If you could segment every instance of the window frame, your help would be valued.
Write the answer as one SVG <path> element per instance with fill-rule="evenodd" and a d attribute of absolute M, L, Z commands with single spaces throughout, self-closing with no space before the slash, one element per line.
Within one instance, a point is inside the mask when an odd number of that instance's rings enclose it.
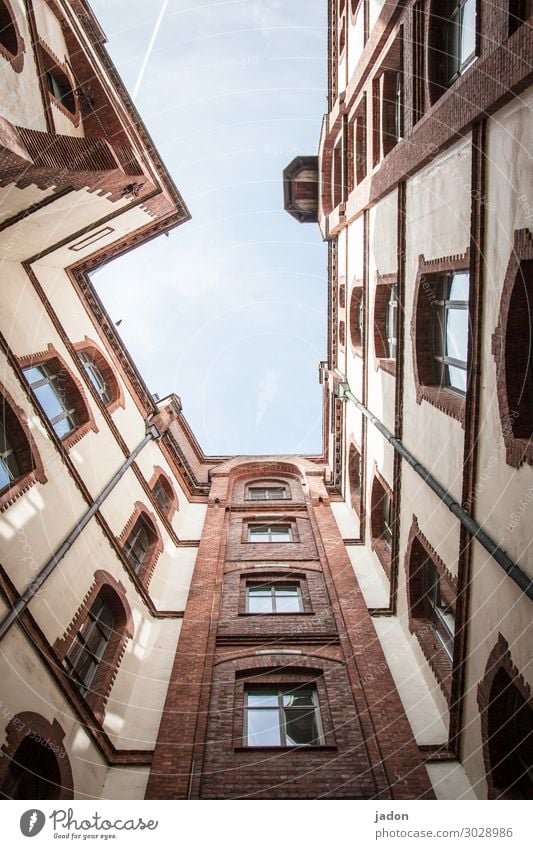
<path fill-rule="evenodd" d="M 306 684 L 300 683 L 292 686 L 288 683 L 280 685 L 258 685 L 244 684 L 243 713 L 243 747 L 247 749 L 314 749 L 325 745 L 325 738 L 317 686 L 313 683 Z M 297 743 L 287 742 L 286 720 L 284 712 L 288 710 L 296 712 L 302 708 L 287 706 L 283 704 L 284 696 L 292 695 L 299 690 L 303 693 L 309 692 L 311 696 L 313 715 L 317 735 L 316 742 Z M 277 711 L 280 744 L 270 743 L 253 745 L 249 743 L 250 738 L 249 729 L 249 711 Z M 277 706 L 249 706 L 247 701 L 249 694 L 265 695 L 270 694 L 277 699 Z"/>
<path fill-rule="evenodd" d="M 49 423 L 60 440 L 66 439 L 70 436 L 81 426 L 74 399 L 70 397 L 68 393 L 56 385 L 61 379 L 61 375 L 46 362 L 36 363 L 23 368 L 23 374 L 32 392 L 42 408 Z M 61 408 L 61 412 L 50 418 L 44 405 L 36 391 L 48 385 Z M 62 433 L 55 426 L 66 420 L 69 426 L 69 431 Z M 28 374 L 35 369 L 43 375 L 32 383 Z"/>
<path fill-rule="evenodd" d="M 448 340 L 448 325 L 451 311 L 466 311 L 467 315 L 466 357 L 468 357 L 468 348 L 469 334 L 468 330 L 469 314 L 469 301 L 450 298 L 455 276 L 468 275 L 468 287 L 470 287 L 470 281 L 468 271 L 454 271 L 446 274 L 433 287 L 441 289 L 440 296 L 437 294 L 432 304 L 432 341 L 433 364 L 435 384 L 466 399 L 468 384 L 468 360 L 461 360 L 447 354 Z M 465 387 L 464 391 L 452 383 L 450 375 L 450 368 L 460 369 L 465 372 Z"/>
<path fill-rule="evenodd" d="M 111 639 L 115 624 L 111 607 L 107 601 L 99 593 L 88 611 L 86 619 L 77 633 L 69 650 L 63 659 L 63 664 L 70 679 L 83 696 L 87 695 L 102 663 Z M 102 613 L 109 613 L 111 624 L 102 625 L 101 621 Z M 91 664 L 83 676 L 79 670 L 87 658 Z M 95 634 L 99 637 L 98 647 L 94 649 L 90 647 L 92 638 Z M 96 613 L 94 607 L 98 607 Z"/>
<path fill-rule="evenodd" d="M 245 613 L 251 615 L 258 615 L 262 616 L 267 615 L 298 615 L 305 612 L 301 583 L 297 580 L 281 579 L 282 580 L 266 579 L 262 582 L 257 579 L 247 579 L 245 585 Z M 270 590 L 271 610 L 250 610 L 250 590 L 263 588 L 265 593 L 267 588 Z M 283 589 L 296 588 L 296 594 L 291 597 L 296 599 L 297 605 L 297 609 L 293 610 L 277 610 L 277 597 L 283 598 Z M 265 599 L 270 597 L 265 595 Z"/>
<path fill-rule="evenodd" d="M 286 521 L 275 521 L 269 520 L 262 522 L 256 521 L 252 522 L 248 522 L 246 530 L 246 542 L 254 544 L 285 544 L 295 542 L 292 522 Z M 272 528 L 281 527 L 287 528 L 288 532 L 288 539 L 272 539 Z M 256 540 L 252 539 L 252 528 L 265 528 L 268 530 L 263 535 L 268 536 L 268 540 Z"/>

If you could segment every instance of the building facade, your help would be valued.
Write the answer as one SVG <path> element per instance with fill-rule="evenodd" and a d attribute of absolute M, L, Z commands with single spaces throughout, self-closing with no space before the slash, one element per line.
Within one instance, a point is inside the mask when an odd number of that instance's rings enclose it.
<path fill-rule="evenodd" d="M 154 400 L 90 282 L 97 266 L 188 220 L 188 212 L 104 49 L 105 36 L 84 0 L 0 0 L 0 192 L 2 415 L 0 478 L 0 793 L 3 798 L 312 799 L 527 798 L 531 791 L 531 557 L 528 516 L 533 488 L 531 332 L 532 238 L 527 176 L 532 43 L 528 3 L 330 1 L 329 110 L 324 120 L 318 158 L 301 156 L 284 172 L 285 206 L 303 222 L 316 221 L 330 246 L 328 359 L 319 368 L 324 390 L 324 447 L 320 457 L 205 457 L 188 425 L 178 396 Z"/>

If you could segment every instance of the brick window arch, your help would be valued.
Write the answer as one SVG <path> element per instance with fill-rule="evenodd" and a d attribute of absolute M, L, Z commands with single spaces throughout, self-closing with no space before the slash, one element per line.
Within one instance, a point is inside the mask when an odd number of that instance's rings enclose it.
<path fill-rule="evenodd" d="M 25 47 L 24 42 L 19 30 L 14 13 L 8 0 L 0 0 L 0 55 L 4 57 L 11 65 L 14 71 L 19 72 L 23 69 Z"/>
<path fill-rule="evenodd" d="M 125 558 L 133 572 L 144 587 L 148 587 L 159 557 L 163 549 L 163 543 L 155 517 L 142 502 L 136 502 L 134 511 L 120 536 L 119 542 Z"/>
<path fill-rule="evenodd" d="M 421 254 L 415 288 L 413 315 L 411 329 L 415 386 L 417 404 L 426 401 L 460 422 L 463 427 L 465 419 L 465 400 L 468 384 L 468 368 L 467 355 L 469 324 L 468 303 L 469 293 L 469 250 L 465 254 L 428 261 Z"/>
<path fill-rule="evenodd" d="M 497 643 L 489 655 L 484 676 L 478 688 L 478 705 L 480 710 L 484 760 L 488 787 L 488 798 L 493 799 L 533 799 L 533 701 L 531 689 L 512 662 L 509 647 L 503 636 L 499 634 Z"/>
<path fill-rule="evenodd" d="M 346 321 L 342 320 L 339 323 L 339 344 L 341 347 L 345 347 L 346 339 L 346 331 L 345 322 Z"/>
<path fill-rule="evenodd" d="M 392 553 L 393 525 L 393 491 L 375 468 L 371 489 L 370 523 L 371 537 L 371 545 L 388 577 L 390 578 Z"/>
<path fill-rule="evenodd" d="M 7 391 L 3 388 L 0 392 L 1 413 L 0 426 L 0 511 L 9 506 L 19 496 L 37 481 L 43 484 L 47 481 L 41 459 L 32 436 L 29 430 L 24 412 L 17 406 Z"/>
<path fill-rule="evenodd" d="M 173 486 L 168 476 L 161 467 L 156 466 L 149 485 L 155 500 L 168 520 L 171 519 L 175 512 L 179 511 L 179 503 Z"/>
<path fill-rule="evenodd" d="M 513 249 L 504 280 L 498 324 L 492 338 L 492 348 L 497 370 L 497 393 L 502 430 L 506 451 L 506 458 L 509 465 L 517 468 L 524 462 L 533 465 L 533 236 L 527 228 L 515 232 Z"/>
<path fill-rule="evenodd" d="M 73 780 L 71 766 L 63 743 L 65 732 L 56 720 L 51 723 L 39 714 L 28 711 L 19 713 L 12 717 L 7 726 L 6 733 L 6 741 L 2 747 L 0 762 L 0 798 L 9 799 L 45 799 L 68 800 L 73 798 Z"/>
<path fill-rule="evenodd" d="M 113 412 L 120 406 L 125 407 L 124 396 L 120 382 L 117 377 L 114 370 L 94 342 L 86 337 L 84 342 L 74 344 L 74 348 L 77 352 L 85 373 L 102 404 L 107 408 L 109 413 Z"/>
<path fill-rule="evenodd" d="M 418 527 L 418 520 L 414 516 L 409 535 L 405 560 L 405 566 L 407 574 L 407 587 L 410 631 L 415 634 L 444 694 L 449 702 L 451 695 L 452 662 L 455 630 L 456 581 Z"/>
<path fill-rule="evenodd" d="M 19 359 L 25 378 L 42 410 L 45 417 L 67 450 L 91 430 L 98 431 L 96 423 L 82 386 L 53 345 L 49 343 L 47 351 L 26 356 Z"/>
<path fill-rule="evenodd" d="M 350 494 L 351 504 L 358 516 L 361 516 L 362 488 L 362 479 L 363 471 L 361 454 L 358 448 L 352 443 L 349 448 L 348 461 L 348 477 L 350 489 Z"/>
<path fill-rule="evenodd" d="M 344 282 L 341 282 L 339 286 L 339 309 L 345 309 L 346 303 L 346 287 Z M 344 280 L 344 278 L 341 279 Z"/>
<path fill-rule="evenodd" d="M 54 649 L 66 673 L 73 685 L 84 697 L 98 719 L 103 719 L 105 706 L 128 641 L 134 634 L 133 618 L 123 585 L 103 570 L 97 570 L 94 582 L 63 637 L 56 641 Z"/>
<path fill-rule="evenodd" d="M 362 282 L 356 282 L 352 290 L 350 301 L 349 316 L 350 336 L 352 347 L 357 355 L 362 356 L 364 328 L 364 292 Z"/>

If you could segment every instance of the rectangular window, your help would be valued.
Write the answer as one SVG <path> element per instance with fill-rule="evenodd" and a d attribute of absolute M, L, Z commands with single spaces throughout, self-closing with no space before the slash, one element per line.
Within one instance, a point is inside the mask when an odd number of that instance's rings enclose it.
<path fill-rule="evenodd" d="M 248 526 L 248 541 L 254 543 L 269 543 L 292 542 L 292 530 L 290 524 L 253 524 Z"/>
<path fill-rule="evenodd" d="M 303 608 L 299 584 L 295 583 L 265 583 L 263 584 L 249 584 L 246 589 L 246 610 L 249 613 L 264 614 L 301 613 Z"/>
<path fill-rule="evenodd" d="M 475 58 L 476 42 L 476 0 L 451 0 L 449 18 L 446 24 L 446 40 L 447 76 L 449 84 L 467 68 Z"/>
<path fill-rule="evenodd" d="M 260 688 L 250 687 L 245 690 L 245 704 L 244 737 L 245 745 L 249 747 L 268 746 L 280 747 L 301 746 L 317 746 L 323 743 L 322 729 L 316 688 L 306 685 L 289 688 Z"/>

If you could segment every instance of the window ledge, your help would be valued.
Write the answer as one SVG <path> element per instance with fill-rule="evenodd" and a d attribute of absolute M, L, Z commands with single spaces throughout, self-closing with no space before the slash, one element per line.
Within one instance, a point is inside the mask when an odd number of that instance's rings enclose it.
<path fill-rule="evenodd" d="M 335 745 L 330 745 L 322 744 L 324 745 L 279 746 L 238 746 L 234 747 L 234 752 L 260 752 L 264 751 L 273 752 L 290 752 L 303 751 L 307 752 L 314 751 L 338 751 L 338 747 Z"/>
<path fill-rule="evenodd" d="M 314 616 L 316 612 L 312 611 L 307 611 L 302 611 L 294 612 L 272 612 L 258 613 L 250 612 L 246 611 L 238 614 L 239 616 L 244 617 L 252 617 L 257 616 L 264 617 L 268 616 L 275 617 L 283 617 L 294 616 L 298 617 L 305 616 Z"/>

